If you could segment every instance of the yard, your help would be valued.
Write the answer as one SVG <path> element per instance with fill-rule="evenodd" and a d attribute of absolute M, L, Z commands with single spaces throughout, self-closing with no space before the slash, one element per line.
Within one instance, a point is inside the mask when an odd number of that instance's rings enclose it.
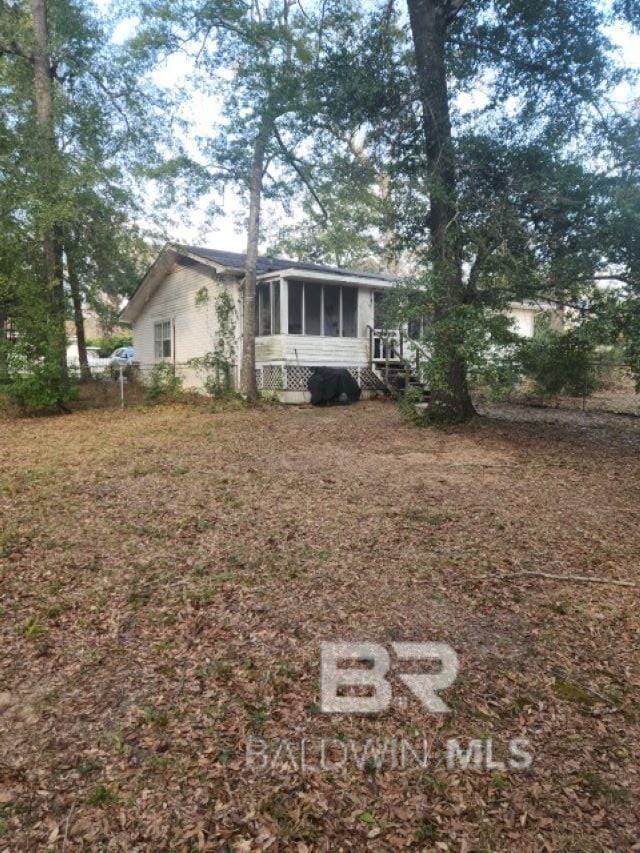
<path fill-rule="evenodd" d="M 419 429 L 405 424 L 391 403 L 372 402 L 322 410 L 272 407 L 214 412 L 184 406 L 77 412 L 65 417 L 0 422 L 0 634 L 0 850 L 295 850 L 606 851 L 640 849 L 640 731 L 638 586 L 554 580 L 522 572 L 585 576 L 640 584 L 640 419 L 547 412 L 532 423 L 520 422 L 509 407 L 460 429 Z M 461 660 L 458 678 L 442 695 L 452 713 L 433 715 L 414 698 L 393 672 L 394 701 L 388 711 L 371 717 L 321 713 L 319 689 L 320 642 L 341 640 L 446 642 Z M 446 768 L 447 739 L 492 741 L 494 760 L 503 759 L 511 737 L 527 737 L 534 764 L 527 770 L 493 767 Z M 429 766 L 380 766 L 363 752 L 367 738 L 420 741 L 425 736 L 432 748 Z M 284 753 L 264 767 L 248 758 L 248 744 L 299 744 L 304 737 L 312 746 L 331 737 L 335 765 L 321 766 L 315 754 L 306 770 Z M 351 760 L 339 767 L 340 744 L 348 744 Z"/>

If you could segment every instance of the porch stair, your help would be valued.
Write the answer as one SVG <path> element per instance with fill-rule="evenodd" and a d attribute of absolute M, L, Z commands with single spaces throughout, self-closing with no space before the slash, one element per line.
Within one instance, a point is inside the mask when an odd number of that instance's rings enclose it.
<path fill-rule="evenodd" d="M 397 400 L 402 398 L 408 389 L 417 389 L 420 393 L 416 395 L 416 403 L 425 403 L 430 401 L 430 392 L 425 383 L 421 380 L 408 362 L 395 362 L 383 366 L 374 368 L 375 375 L 379 379 L 382 391 L 392 398 Z"/>
<path fill-rule="evenodd" d="M 415 399 L 416 405 L 422 405 L 430 401 L 430 390 L 422 378 L 420 366 L 429 356 L 420 343 L 407 336 L 405 332 L 400 330 L 392 331 L 379 330 L 369 326 L 369 356 L 371 373 L 378 382 L 381 391 L 395 400 L 401 399 L 410 390 L 416 390 Z"/>

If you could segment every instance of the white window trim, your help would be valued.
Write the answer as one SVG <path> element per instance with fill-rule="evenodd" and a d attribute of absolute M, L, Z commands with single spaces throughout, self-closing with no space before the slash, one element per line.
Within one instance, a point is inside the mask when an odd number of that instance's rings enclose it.
<path fill-rule="evenodd" d="M 174 344 L 173 337 L 173 324 L 171 319 L 163 319 L 154 322 L 154 362 L 161 362 L 170 361 L 173 355 Z M 164 341 L 169 340 L 169 355 L 164 355 Z M 161 344 L 161 355 L 158 355 L 156 346 L 157 342 Z M 164 336 L 165 326 L 168 326 L 169 331 L 168 338 Z M 156 339 L 156 330 L 160 326 L 160 337 Z"/>
<path fill-rule="evenodd" d="M 270 337 L 276 335 L 282 334 L 281 325 L 281 308 L 283 295 L 283 291 L 280 280 L 274 280 L 272 281 L 266 281 L 258 282 L 256 288 L 256 293 L 255 308 L 257 320 L 257 332 L 256 337 Z M 261 296 L 264 291 L 264 286 L 269 286 L 270 310 L 270 333 L 265 335 L 260 333 L 261 315 Z M 279 301 L 280 313 L 276 314 L 274 295 L 275 287 L 280 287 L 279 296 Z M 280 329 L 279 333 L 274 332 L 276 316 L 277 318 L 277 324 Z"/>

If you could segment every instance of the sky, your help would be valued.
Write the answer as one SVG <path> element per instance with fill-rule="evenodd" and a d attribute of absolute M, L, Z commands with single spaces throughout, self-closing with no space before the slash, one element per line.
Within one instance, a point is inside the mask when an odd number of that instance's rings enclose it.
<path fill-rule="evenodd" d="M 230 187 L 222 200 L 219 195 L 214 198 L 223 208 L 222 215 L 212 216 L 207 211 L 208 199 L 198 199 L 188 211 L 180 210 L 170 223 L 167 236 L 171 241 L 241 252 L 245 249 L 246 237 L 244 232 L 245 204 Z M 154 72 L 154 81 L 162 87 L 185 89 L 188 96 L 182 107 L 182 117 L 187 121 L 190 131 L 182 140 L 192 155 L 198 156 L 197 138 L 210 135 L 220 121 L 220 102 L 198 90 L 190 83 L 189 77 L 193 70 L 193 60 L 185 54 L 172 56 Z M 615 45 L 619 61 L 628 67 L 640 69 L 640 35 L 636 35 L 621 26 L 608 28 L 607 34 Z M 134 18 L 125 18 L 115 27 L 113 41 L 123 42 L 135 31 L 138 21 Z M 640 86 L 634 92 L 624 86 L 614 93 L 614 99 L 622 105 L 640 99 Z M 479 91 L 475 96 L 467 97 L 459 106 L 465 110 L 480 107 L 484 95 Z M 263 207 L 263 220 L 281 218 L 282 210 L 266 202 Z M 98 7 L 106 14 L 110 7 L 110 0 L 97 0 Z M 150 190 L 150 204 L 154 196 Z"/>

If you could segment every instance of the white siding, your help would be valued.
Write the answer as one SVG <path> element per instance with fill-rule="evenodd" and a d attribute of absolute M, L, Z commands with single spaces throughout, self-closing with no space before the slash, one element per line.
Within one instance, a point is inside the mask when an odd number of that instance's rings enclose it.
<path fill-rule="evenodd" d="M 287 363 L 306 365 L 339 366 L 364 366 L 368 364 L 368 338 L 348 338 L 293 335 L 283 336 L 283 354 Z"/>
<path fill-rule="evenodd" d="M 191 359 L 200 357 L 213 350 L 216 341 L 217 327 L 215 301 L 222 287 L 232 287 L 237 311 L 238 291 L 237 283 L 232 279 L 225 282 L 213 272 L 201 267 L 188 267 L 176 265 L 155 291 L 135 322 L 133 329 L 135 356 L 144 373 L 156 363 L 154 348 L 154 323 L 163 320 L 168 320 L 175 324 L 175 362 L 181 366 Z M 186 387 L 198 386 L 201 382 L 193 370 L 182 370 Z M 196 305 L 197 295 L 204 287 L 209 295 L 204 303 Z"/>
<path fill-rule="evenodd" d="M 522 337 L 529 338 L 533 336 L 534 330 L 534 319 L 536 314 L 541 312 L 537 309 L 530 307 L 512 307 L 507 311 L 507 315 L 514 320 L 514 328 L 517 334 Z"/>

